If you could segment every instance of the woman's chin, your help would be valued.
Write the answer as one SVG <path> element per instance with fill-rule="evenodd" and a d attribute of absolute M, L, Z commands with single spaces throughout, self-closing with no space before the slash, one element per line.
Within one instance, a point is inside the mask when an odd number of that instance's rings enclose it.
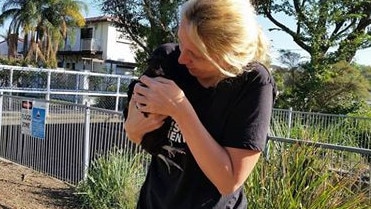
<path fill-rule="evenodd" d="M 197 77 L 197 70 L 196 70 L 193 68 L 188 68 L 189 73 L 194 76 Z"/>

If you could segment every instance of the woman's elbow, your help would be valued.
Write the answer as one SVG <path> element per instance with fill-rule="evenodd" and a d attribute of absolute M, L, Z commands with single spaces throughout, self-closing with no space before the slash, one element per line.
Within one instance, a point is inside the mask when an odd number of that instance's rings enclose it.
<path fill-rule="evenodd" d="M 242 185 L 234 187 L 233 187 L 221 189 L 218 190 L 219 192 L 222 196 L 226 196 L 231 194 L 238 190 L 241 186 Z"/>
<path fill-rule="evenodd" d="M 217 188 L 219 192 L 222 196 L 226 196 L 230 194 L 235 192 L 236 191 L 241 188 L 241 186 L 245 183 L 243 182 L 237 182 L 227 185 L 221 186 Z"/>

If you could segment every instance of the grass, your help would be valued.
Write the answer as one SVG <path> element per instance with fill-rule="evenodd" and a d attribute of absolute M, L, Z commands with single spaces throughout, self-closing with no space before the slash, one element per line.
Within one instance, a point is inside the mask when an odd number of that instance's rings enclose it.
<path fill-rule="evenodd" d="M 82 208 L 117 209 L 131 209 L 135 207 L 140 187 L 144 180 L 145 174 L 145 170 L 142 163 L 143 162 L 144 154 L 137 154 L 133 157 L 128 154 L 124 154 L 121 152 L 115 152 L 110 154 L 107 156 L 103 156 L 99 158 L 93 163 L 88 172 L 88 177 L 77 186 L 77 194 Z"/>
<path fill-rule="evenodd" d="M 317 209 L 321 208 L 332 209 L 356 209 L 371 208 L 370 201 L 368 197 L 368 188 L 358 187 L 359 183 L 359 176 L 356 172 L 351 175 L 346 175 L 336 172 L 328 167 L 331 159 L 325 155 L 319 148 L 304 146 L 297 144 L 277 146 L 277 143 L 271 143 L 271 153 L 269 159 L 261 158 L 245 185 L 247 198 L 249 201 L 249 208 L 264 208 L 287 209 Z"/>

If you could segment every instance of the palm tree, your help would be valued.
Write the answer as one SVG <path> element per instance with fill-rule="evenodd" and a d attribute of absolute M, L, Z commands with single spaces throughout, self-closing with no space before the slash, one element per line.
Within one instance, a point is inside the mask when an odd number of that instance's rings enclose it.
<path fill-rule="evenodd" d="M 81 27 L 85 25 L 85 19 L 80 10 L 87 10 L 87 6 L 84 2 L 80 1 L 70 0 L 44 0 L 44 4 L 41 11 L 41 17 L 36 27 L 37 34 L 36 38 L 36 42 L 32 42 L 26 58 L 31 60 L 33 55 L 37 54 L 37 51 L 40 50 L 45 58 L 47 65 L 51 67 L 56 67 L 57 64 L 56 55 L 60 45 L 62 44 L 67 35 L 68 28 L 75 27 Z"/>
<path fill-rule="evenodd" d="M 85 20 L 84 16 L 80 13 L 81 10 L 88 11 L 87 6 L 84 2 L 80 1 L 72 0 L 61 0 L 51 4 L 50 8 L 45 10 L 45 16 L 50 24 L 50 30 L 52 33 L 54 38 L 49 40 L 49 42 L 47 50 L 51 57 L 52 61 L 56 61 L 56 55 L 60 45 L 64 43 L 64 41 L 67 37 L 67 33 L 69 29 L 79 27 L 83 27 L 85 24 Z"/>
<path fill-rule="evenodd" d="M 83 1 L 69 0 L 6 0 L 2 9 L 2 13 L 0 16 L 0 25 L 2 25 L 6 19 L 12 19 L 9 28 L 10 33 L 15 33 L 17 38 L 21 31 L 25 36 L 25 46 L 24 50 L 25 54 L 25 59 L 36 61 L 40 61 L 50 67 L 56 67 L 56 56 L 60 43 L 66 38 L 68 29 L 70 27 L 82 27 L 85 23 L 85 17 L 81 14 L 81 10 L 87 11 L 87 6 Z M 28 48 L 28 35 L 30 35 L 30 43 Z"/>
<path fill-rule="evenodd" d="M 16 42 L 9 40 L 9 49 L 11 50 L 8 56 L 10 57 L 14 57 L 17 51 L 17 40 L 22 29 L 26 36 L 25 39 L 25 44 L 28 38 L 27 35 L 29 31 L 37 20 L 38 14 L 37 8 L 38 8 L 39 1 L 35 0 L 7 0 L 3 5 L 2 9 L 2 13 L 0 15 L 0 26 L 2 26 L 5 20 L 11 20 L 9 25 L 8 32 L 8 37 L 15 37 Z M 24 48 L 24 53 L 25 51 L 26 48 Z M 25 47 L 27 47 L 26 43 Z"/>

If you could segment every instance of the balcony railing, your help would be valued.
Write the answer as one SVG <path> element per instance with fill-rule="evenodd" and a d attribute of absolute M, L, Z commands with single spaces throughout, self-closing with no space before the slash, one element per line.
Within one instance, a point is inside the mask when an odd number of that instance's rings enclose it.
<path fill-rule="evenodd" d="M 101 42 L 101 40 L 92 38 L 90 39 L 81 39 L 80 42 L 80 50 L 83 51 L 102 51 Z"/>

